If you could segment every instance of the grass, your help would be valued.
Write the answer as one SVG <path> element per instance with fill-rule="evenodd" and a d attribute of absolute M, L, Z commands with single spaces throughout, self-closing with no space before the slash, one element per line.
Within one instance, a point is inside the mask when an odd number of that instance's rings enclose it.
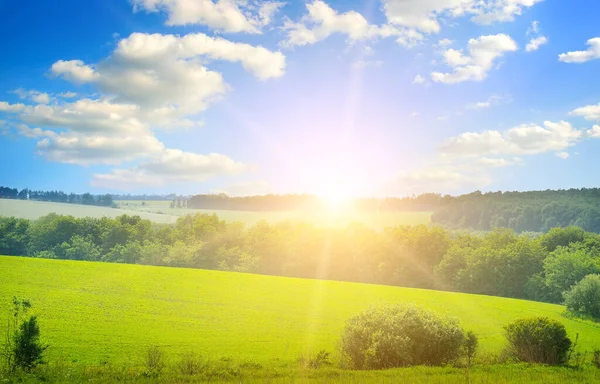
<path fill-rule="evenodd" d="M 376 303 L 412 302 L 460 318 L 465 328 L 471 329 L 479 336 L 482 354 L 498 353 L 504 346 L 502 326 L 517 318 L 525 316 L 546 316 L 562 321 L 573 339 L 578 332 L 581 349 L 588 350 L 600 347 L 600 327 L 593 323 L 563 318 L 563 306 L 503 298 L 353 283 L 310 280 L 202 270 L 26 258 L 1 256 L 0 263 L 0 314 L 8 314 L 8 306 L 13 295 L 31 299 L 38 314 L 44 340 L 51 345 L 48 354 L 50 360 L 62 359 L 89 364 L 98 364 L 103 362 L 122 363 L 143 356 L 148 346 L 158 346 L 169 356 L 174 357 L 193 351 L 213 359 L 226 358 L 263 364 L 274 361 L 294 363 L 300 355 L 325 349 L 335 354 L 344 323 L 352 315 Z M 3 334 L 4 320 L 0 319 L 0 335 Z"/>

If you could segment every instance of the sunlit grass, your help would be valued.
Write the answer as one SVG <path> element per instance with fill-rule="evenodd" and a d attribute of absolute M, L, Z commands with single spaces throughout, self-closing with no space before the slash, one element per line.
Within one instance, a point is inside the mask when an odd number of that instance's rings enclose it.
<path fill-rule="evenodd" d="M 546 316 L 557 319 L 565 325 L 571 337 L 579 333 L 580 346 L 584 349 L 600 348 L 600 328 L 591 323 L 563 318 L 563 306 L 503 298 L 352 283 L 298 279 L 202 270 L 10 257 L 0 257 L 0 314 L 7 314 L 10 298 L 14 295 L 30 298 L 40 319 L 44 340 L 53 346 L 48 351 L 50 357 L 92 363 L 107 361 L 119 362 L 142 354 L 149 345 L 158 345 L 173 357 L 191 350 L 215 358 L 230 357 L 236 360 L 264 362 L 274 360 L 294 362 L 301 354 L 325 349 L 335 354 L 344 323 L 350 316 L 376 303 L 412 302 L 460 318 L 466 328 L 471 329 L 479 336 L 482 354 L 498 353 L 505 346 L 501 327 L 520 316 Z M 0 335 L 6 322 L 2 320 L 0 324 Z"/>

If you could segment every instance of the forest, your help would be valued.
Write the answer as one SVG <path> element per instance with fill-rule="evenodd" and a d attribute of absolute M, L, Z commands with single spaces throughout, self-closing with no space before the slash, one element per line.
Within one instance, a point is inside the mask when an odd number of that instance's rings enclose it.
<path fill-rule="evenodd" d="M 93 195 L 89 193 L 79 194 L 72 193 L 68 194 L 61 191 L 52 191 L 30 190 L 26 188 L 21 190 L 14 188 L 0 186 L 0 198 L 11 199 L 29 200 L 64 203 L 88 205 L 106 206 L 110 207 L 114 206 L 113 198 L 110 194 L 98 195 Z"/>
<path fill-rule="evenodd" d="M 269 224 L 265 220 L 247 228 L 241 223 L 226 223 L 215 215 L 196 214 L 180 217 L 175 225 L 158 225 L 135 216 L 121 216 L 115 219 L 78 218 L 51 214 L 34 221 L 12 218 L 0 217 L 0 254 L 44 258 L 156 265 L 257 273 L 271 275 L 383 284 L 387 285 L 437 289 L 559 303 L 563 302 L 563 294 L 587 275 L 600 273 L 600 236 L 577 227 L 553 228 L 547 234 L 531 233 L 518 234 L 512 229 L 498 229 L 485 233 L 450 231 L 438 226 L 396 227 L 377 232 L 359 224 L 353 224 L 343 228 L 320 228 L 307 224 L 288 222 Z"/>

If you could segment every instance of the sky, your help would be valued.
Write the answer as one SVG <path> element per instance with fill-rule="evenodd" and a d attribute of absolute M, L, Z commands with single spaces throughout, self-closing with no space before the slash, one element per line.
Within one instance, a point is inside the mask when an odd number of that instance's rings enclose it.
<path fill-rule="evenodd" d="M 0 185 L 18 188 L 104 193 L 226 193 L 230 195 L 309 193 L 330 196 L 403 196 L 427 192 L 458 194 L 474 191 L 541 190 L 600 186 L 600 31 L 598 0 L 364 0 L 360 1 L 152 0 L 67 0 L 57 1 L 0 1 L 2 48 L 0 73 Z"/>

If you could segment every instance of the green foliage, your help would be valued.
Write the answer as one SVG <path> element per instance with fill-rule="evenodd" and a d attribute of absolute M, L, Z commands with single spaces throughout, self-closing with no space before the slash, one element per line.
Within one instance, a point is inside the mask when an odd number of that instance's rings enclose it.
<path fill-rule="evenodd" d="M 592 362 L 595 367 L 599 369 L 600 369 L 600 349 L 595 349 L 593 352 L 592 358 Z"/>
<path fill-rule="evenodd" d="M 552 365 L 560 365 L 567 362 L 572 343 L 568 337 L 564 325 L 555 320 L 544 317 L 532 317 L 519 319 L 505 326 L 505 335 L 508 341 L 508 346 L 510 354 L 516 359 L 523 362 L 536 363 L 540 363 Z"/>
<path fill-rule="evenodd" d="M 144 361 L 145 369 L 146 367 L 144 374 L 147 376 L 157 376 L 161 374 L 164 369 L 166 365 L 166 358 L 164 353 L 159 347 L 154 346 L 147 349 Z"/>
<path fill-rule="evenodd" d="M 300 366 L 305 369 L 318 369 L 325 366 L 331 366 L 332 364 L 330 360 L 330 353 L 325 350 L 320 350 L 315 356 L 309 355 L 304 355 L 300 356 L 299 361 Z"/>
<path fill-rule="evenodd" d="M 342 353 L 350 368 L 357 369 L 382 369 L 396 367 L 416 365 L 442 365 L 453 361 L 460 357 L 460 351 L 464 338 L 464 334 L 456 319 L 441 316 L 432 311 L 413 305 L 389 305 L 391 306 L 372 307 L 360 314 L 349 319 L 342 335 L 341 348 Z"/>
<path fill-rule="evenodd" d="M 463 344 L 463 353 L 467 360 L 467 366 L 470 367 L 471 363 L 477 352 L 479 342 L 478 338 L 473 331 L 466 331 L 465 338 Z"/>
<path fill-rule="evenodd" d="M 43 353 L 49 347 L 42 344 L 40 340 L 40 330 L 37 321 L 37 317 L 32 315 L 27 318 L 27 313 L 31 306 L 30 300 L 24 299 L 19 299 L 14 297 L 12 301 L 12 312 L 6 330 L 6 336 L 3 354 L 5 359 L 6 365 L 12 374 L 18 368 L 29 371 L 42 362 Z"/>
<path fill-rule="evenodd" d="M 590 317 L 596 321 L 600 321 L 600 275 L 588 275 L 576 284 L 568 291 L 564 294 L 565 304 L 568 310 L 573 313 L 581 316 Z"/>
<path fill-rule="evenodd" d="M 599 260 L 596 253 L 593 251 L 577 245 L 572 245 L 569 247 L 559 247 L 544 260 L 544 269 L 546 284 L 550 292 L 551 298 L 554 302 L 561 302 L 563 298 L 563 293 L 569 290 L 575 284 L 585 277 L 586 275 L 600 273 Z"/>
<path fill-rule="evenodd" d="M 552 228 L 547 233 L 540 237 L 541 245 L 549 252 L 553 252 L 559 247 L 567 247 L 572 244 L 582 242 L 585 240 L 588 234 L 581 228 L 570 226 L 572 227 L 560 228 Z"/>

